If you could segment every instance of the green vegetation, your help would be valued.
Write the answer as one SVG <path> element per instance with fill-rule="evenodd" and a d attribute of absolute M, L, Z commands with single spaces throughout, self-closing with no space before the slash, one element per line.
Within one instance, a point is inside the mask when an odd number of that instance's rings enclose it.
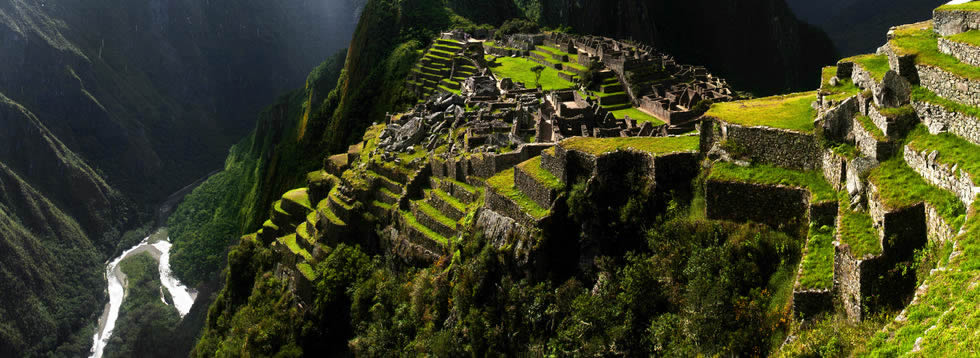
<path fill-rule="evenodd" d="M 519 164 L 517 167 L 532 177 L 536 182 L 543 184 L 547 187 L 554 190 L 561 190 L 565 185 L 556 177 L 548 171 L 541 167 L 541 162 L 542 158 L 539 156 Z"/>
<path fill-rule="evenodd" d="M 307 194 L 307 188 L 300 188 L 289 191 L 282 196 L 284 200 L 289 200 L 295 203 L 299 204 L 305 208 L 312 210 L 312 205 Z"/>
<path fill-rule="evenodd" d="M 952 41 L 968 44 L 976 47 L 980 47 L 980 30 L 973 30 L 946 37 Z"/>
<path fill-rule="evenodd" d="M 430 239 L 440 244 L 447 245 L 449 241 L 447 238 L 423 225 L 419 223 L 417 219 L 412 212 L 408 211 L 401 211 L 402 218 L 411 226 L 418 230 Z"/>
<path fill-rule="evenodd" d="M 426 191 L 426 196 L 433 195 L 437 197 L 441 200 L 449 204 L 459 211 L 465 213 L 467 209 L 466 205 L 454 197 L 443 191 L 438 189 L 432 189 Z"/>
<path fill-rule="evenodd" d="M 697 151 L 699 146 L 699 137 L 695 136 L 684 136 L 680 137 L 661 137 L 641 138 L 637 137 L 629 138 L 602 138 L 578 137 L 565 140 L 559 144 L 567 150 L 576 150 L 595 155 L 599 155 L 620 150 L 633 150 L 645 152 L 655 155 L 660 155 L 679 152 L 684 152 Z"/>
<path fill-rule="evenodd" d="M 628 116 L 636 121 L 640 124 L 647 122 L 653 123 L 651 125 L 658 126 L 666 123 L 654 116 L 647 113 L 636 108 L 628 108 L 626 109 L 611 111 L 611 113 L 618 119 L 624 119 Z"/>
<path fill-rule="evenodd" d="M 329 198 L 323 200 L 318 204 L 317 208 L 317 212 L 321 213 L 325 217 L 333 224 L 339 226 L 344 226 L 347 224 L 339 218 L 330 208 L 328 202 Z"/>
<path fill-rule="evenodd" d="M 866 54 L 843 59 L 839 62 L 851 62 L 859 66 L 871 74 L 871 76 L 875 81 L 880 82 L 882 81 L 885 75 L 890 69 L 888 58 L 886 55 Z"/>
<path fill-rule="evenodd" d="M 874 184 L 879 189 L 879 193 L 882 203 L 887 207 L 893 209 L 905 208 L 924 201 L 933 205 L 954 231 L 960 228 L 965 219 L 966 209 L 960 200 L 951 193 L 933 186 L 927 182 L 906 164 L 902 158 L 897 158 L 882 163 L 869 174 L 868 181 Z"/>
<path fill-rule="evenodd" d="M 740 182 L 771 185 L 781 185 L 793 187 L 804 188 L 810 191 L 813 203 L 836 200 L 837 194 L 819 171 L 810 171 L 804 172 L 786 169 L 768 165 L 756 165 L 745 167 L 726 162 L 720 162 L 713 166 L 707 180 L 731 182 Z"/>
<path fill-rule="evenodd" d="M 933 30 L 931 26 L 925 23 L 919 23 L 896 28 L 894 32 L 894 37 L 888 42 L 894 50 L 901 54 L 914 54 L 917 64 L 926 65 L 939 68 L 962 78 L 973 80 L 980 79 L 980 68 L 960 62 L 957 58 L 938 52 L 938 36 Z"/>
<path fill-rule="evenodd" d="M 807 133 L 811 133 L 814 129 L 813 121 L 816 116 L 816 110 L 811 107 L 812 102 L 816 100 L 816 92 L 806 92 L 793 94 L 742 101 L 719 103 L 713 105 L 705 115 L 716 118 L 726 122 L 747 126 L 765 126 L 775 128 L 787 129 Z"/>
<path fill-rule="evenodd" d="M 846 244 L 850 247 L 850 251 L 854 258 L 860 259 L 869 255 L 873 256 L 881 254 L 882 248 L 877 229 L 873 225 L 873 221 L 868 213 L 851 211 L 848 207 L 848 203 L 846 200 L 841 202 L 839 215 L 840 215 L 839 239 L 842 244 Z"/>
<path fill-rule="evenodd" d="M 122 304 L 116 326 L 104 352 L 104 357 L 154 357 L 165 356 L 172 348 L 171 338 L 180 320 L 180 316 L 174 307 L 161 301 L 161 283 L 159 279 L 158 262 L 146 252 L 126 259 L 120 263 L 119 268 L 127 277 L 126 297 Z"/>
<path fill-rule="evenodd" d="M 958 136 L 948 133 L 943 133 L 936 135 L 931 135 L 928 130 L 924 125 L 918 125 L 910 134 L 908 138 L 908 146 L 917 152 L 928 151 L 938 151 L 938 156 L 934 159 L 939 163 L 944 164 L 950 167 L 956 167 L 971 175 L 974 184 L 980 186 L 980 147 Z"/>
<path fill-rule="evenodd" d="M 423 201 L 416 201 L 415 204 L 418 209 L 431 218 L 435 220 L 441 224 L 452 229 L 456 229 L 456 222 L 442 214 L 438 209 Z"/>
<path fill-rule="evenodd" d="M 528 214 L 537 219 L 541 219 L 549 214 L 549 208 L 543 208 L 516 188 L 514 180 L 514 169 L 512 168 L 495 175 L 487 180 L 487 185 L 488 189 L 493 190 L 497 193 L 511 200 L 521 208 L 523 212 Z"/>
<path fill-rule="evenodd" d="M 804 325 L 800 322 L 794 323 L 793 331 L 796 339 L 788 342 L 773 356 L 780 357 L 840 357 L 863 356 L 867 354 L 864 348 L 865 344 L 879 333 L 884 326 L 894 319 L 893 314 L 876 314 L 857 323 L 850 322 L 843 314 L 828 314 Z"/>
<path fill-rule="evenodd" d="M 913 86 L 913 88 L 911 96 L 912 100 L 926 102 L 940 106 L 952 112 L 956 112 L 972 116 L 976 118 L 980 118 L 980 107 L 977 107 L 965 105 L 946 99 L 921 86 Z"/>
<path fill-rule="evenodd" d="M 834 261 L 834 248 L 833 244 L 835 232 L 833 227 L 824 226 L 819 228 L 812 226 L 809 230 L 806 248 L 800 266 L 800 273 L 798 279 L 799 289 L 809 289 L 824 290 L 831 289 L 833 285 Z"/>
<path fill-rule="evenodd" d="M 821 94 L 833 96 L 838 95 L 845 95 L 847 96 L 854 95 L 860 92 L 860 88 L 857 87 L 850 78 L 844 79 L 839 79 L 837 86 L 831 86 L 830 81 L 832 78 L 836 76 L 837 70 L 837 66 L 830 66 L 822 68 L 822 80 L 820 90 Z"/>
<path fill-rule="evenodd" d="M 535 88 L 536 80 L 536 76 L 532 69 L 541 65 L 536 62 L 520 57 L 501 57 L 494 60 L 493 56 L 487 56 L 488 61 L 493 61 L 488 65 L 493 73 L 500 78 L 511 78 L 513 81 L 522 83 L 528 88 Z M 560 90 L 573 88 L 574 84 L 559 77 L 558 73 L 559 71 L 553 68 L 544 68 L 538 81 L 544 91 Z"/>
<path fill-rule="evenodd" d="M 316 280 L 316 274 L 312 267 L 309 263 L 303 262 L 296 265 L 298 271 L 307 279 L 311 281 Z"/>
<path fill-rule="evenodd" d="M 880 142 L 886 142 L 889 140 L 884 133 L 868 116 L 860 115 L 854 119 L 861 125 L 863 129 L 867 132 L 876 140 Z"/>
<path fill-rule="evenodd" d="M 966 2 L 966 3 L 954 5 L 944 5 L 937 8 L 936 11 L 980 11 L 980 3 L 974 2 Z"/>

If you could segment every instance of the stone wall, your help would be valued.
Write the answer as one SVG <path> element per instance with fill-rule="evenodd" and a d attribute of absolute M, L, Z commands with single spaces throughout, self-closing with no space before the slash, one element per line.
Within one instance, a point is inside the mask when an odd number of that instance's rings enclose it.
<path fill-rule="evenodd" d="M 809 205 L 808 214 L 810 223 L 818 226 L 834 226 L 835 224 L 839 209 L 839 203 L 834 200 L 817 203 L 812 203 Z"/>
<path fill-rule="evenodd" d="M 866 70 L 861 66 L 854 63 L 852 75 L 851 79 L 855 85 L 862 89 L 874 89 L 878 87 L 878 84 L 872 76 L 870 72 Z"/>
<path fill-rule="evenodd" d="M 557 195 L 557 191 L 550 188 L 542 183 L 539 182 L 529 174 L 519 167 L 517 167 L 514 172 L 515 178 L 515 184 L 519 190 L 543 208 L 550 208 Z"/>
<path fill-rule="evenodd" d="M 859 123 L 855 123 L 853 126 L 852 131 L 857 149 L 864 155 L 875 160 L 882 161 L 892 156 L 895 151 L 895 147 L 889 142 L 878 141 L 871 133 L 864 129 L 864 126 Z"/>
<path fill-rule="evenodd" d="M 900 116 L 896 118 L 889 118 L 880 112 L 877 106 L 869 106 L 868 116 L 877 127 L 889 138 L 900 138 L 905 136 L 910 131 L 914 124 L 916 118 L 911 118 L 911 116 Z"/>
<path fill-rule="evenodd" d="M 823 151 L 822 160 L 822 170 L 824 178 L 837 190 L 841 190 L 846 186 L 847 166 L 847 161 L 845 157 L 836 154 L 828 149 Z"/>
<path fill-rule="evenodd" d="M 702 144 L 726 141 L 732 141 L 738 144 L 754 162 L 799 170 L 811 170 L 818 169 L 821 165 L 821 150 L 814 135 L 794 131 L 762 127 L 748 127 L 727 123 L 716 118 L 704 117 L 708 120 L 714 121 L 719 127 L 721 137 L 708 140 L 702 139 Z M 702 136 L 712 136 L 719 132 L 712 130 L 700 132 Z"/>
<path fill-rule="evenodd" d="M 783 227 L 791 232 L 806 225 L 809 207 L 808 201 L 810 193 L 804 189 L 780 186 L 718 181 L 709 180 L 705 184 L 707 218 L 715 220 L 748 221 L 764 223 L 777 228 Z"/>
<path fill-rule="evenodd" d="M 516 222 L 529 228 L 537 227 L 538 221 L 526 213 L 524 213 L 518 205 L 508 198 L 496 193 L 492 188 L 487 188 L 485 196 L 486 201 L 485 204 L 487 208 L 516 221 Z"/>
<path fill-rule="evenodd" d="M 973 66 L 980 66 L 980 47 L 976 47 L 971 45 L 960 42 L 952 41 L 945 38 L 938 38 L 938 49 L 943 53 L 955 57 L 961 61 L 961 62 L 969 64 Z"/>
<path fill-rule="evenodd" d="M 675 153 L 659 156 L 654 159 L 653 167 L 657 188 L 661 191 L 667 191 L 676 189 L 681 190 L 690 190 L 690 185 L 693 179 L 698 176 L 700 169 L 699 154 L 695 152 L 687 153 Z"/>
<path fill-rule="evenodd" d="M 941 36 L 948 36 L 964 32 L 971 30 L 980 29 L 980 12 L 968 11 L 934 11 L 933 19 L 935 31 Z"/>
<path fill-rule="evenodd" d="M 912 105 L 916 110 L 923 124 L 927 126 L 931 134 L 937 134 L 947 132 L 954 134 L 974 144 L 980 145 L 980 119 L 962 113 L 949 110 L 942 106 L 922 101 L 912 101 Z"/>
<path fill-rule="evenodd" d="M 974 106 L 980 106 L 980 96 L 976 96 L 980 91 L 980 80 L 971 80 L 959 77 L 938 68 L 925 65 L 917 65 L 918 72 L 921 85 L 926 88 L 944 98 L 963 104 Z"/>
<path fill-rule="evenodd" d="M 560 159 L 558 156 L 558 152 L 559 148 L 556 148 L 554 155 L 548 154 L 548 152 L 542 152 L 542 167 L 563 182 L 567 182 L 566 180 L 565 159 L 563 155 Z M 561 154 L 565 154 L 564 148 Z"/>
<path fill-rule="evenodd" d="M 942 243 L 951 242 L 955 237 L 957 233 L 950 226 L 934 206 L 929 203 L 925 203 L 924 206 L 926 222 L 926 227 L 927 237 L 929 241 Z"/>
<path fill-rule="evenodd" d="M 929 151 L 917 152 L 909 146 L 905 146 L 904 156 L 906 163 L 928 182 L 952 193 L 964 203 L 968 208 L 979 194 L 980 196 L 980 187 L 975 187 L 972 177 L 962 169 L 940 163 L 935 160 L 940 153 L 933 151 Z"/>
<path fill-rule="evenodd" d="M 881 49 L 888 57 L 890 68 L 908 81 L 913 84 L 919 83 L 919 75 L 915 63 L 915 54 L 900 54 L 895 52 L 890 45 L 884 45 Z"/>

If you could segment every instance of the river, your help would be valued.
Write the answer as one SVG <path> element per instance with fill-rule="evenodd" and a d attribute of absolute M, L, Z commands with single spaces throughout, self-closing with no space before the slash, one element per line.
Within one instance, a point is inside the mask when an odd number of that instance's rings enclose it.
<path fill-rule="evenodd" d="M 189 312 L 198 293 L 182 284 L 171 273 L 169 262 L 171 245 L 166 228 L 161 228 L 130 249 L 126 250 L 120 255 L 106 264 L 105 276 L 108 283 L 109 300 L 99 320 L 98 330 L 93 337 L 93 346 L 90 358 L 101 358 L 105 347 L 112 335 L 125 295 L 126 276 L 119 267 L 120 262 L 129 257 L 143 253 L 148 253 L 159 262 L 160 281 L 172 298 L 172 302 L 182 319 Z M 164 298 L 161 290 L 161 300 L 170 305 Z"/>

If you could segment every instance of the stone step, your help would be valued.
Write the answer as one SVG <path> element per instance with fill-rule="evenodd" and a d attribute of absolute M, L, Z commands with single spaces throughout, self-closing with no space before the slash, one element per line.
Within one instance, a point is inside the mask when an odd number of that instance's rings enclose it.
<path fill-rule="evenodd" d="M 880 108 L 871 103 L 868 110 L 868 116 L 878 129 L 879 128 L 885 136 L 891 139 L 902 139 L 913 128 L 917 120 L 915 110 L 911 105 L 895 108 Z"/>
<path fill-rule="evenodd" d="M 961 104 L 972 106 L 980 106 L 980 96 L 975 95 L 980 92 L 980 71 L 974 66 L 961 62 L 955 58 L 939 52 L 938 43 L 932 28 L 928 23 L 918 23 L 893 29 L 888 46 L 891 52 L 900 58 L 894 58 L 889 62 L 901 62 L 902 58 L 912 58 L 916 70 L 919 84 L 942 97 Z M 905 72 L 900 69 L 899 73 L 905 76 Z"/>
<path fill-rule="evenodd" d="M 474 186 L 451 179 L 445 178 L 438 183 L 438 188 L 464 203 L 467 204 L 477 201 L 479 192 Z"/>
<path fill-rule="evenodd" d="M 308 252 L 313 250 L 313 246 L 315 243 L 315 237 L 309 228 L 306 222 L 304 222 L 297 226 L 296 231 L 297 242 L 299 246 L 308 251 Z"/>
<path fill-rule="evenodd" d="M 271 220 L 275 225 L 279 227 L 282 232 L 290 232 L 294 230 L 298 220 L 294 220 L 294 217 L 289 213 L 282 209 L 282 201 L 280 200 L 274 203 L 272 211 Z"/>
<path fill-rule="evenodd" d="M 397 204 L 399 199 L 400 195 L 392 192 L 386 187 L 382 187 L 377 189 L 375 193 L 375 199 L 379 202 L 391 205 Z"/>
<path fill-rule="evenodd" d="M 336 237 L 346 232 L 347 227 L 347 223 L 336 215 L 330 208 L 329 204 L 329 199 L 324 199 L 317 205 L 316 216 L 316 226 L 318 230 L 330 236 Z"/>
<path fill-rule="evenodd" d="M 466 205 L 442 190 L 437 188 L 425 191 L 426 202 L 434 207 L 450 219 L 457 222 L 466 216 L 467 209 Z"/>
<path fill-rule="evenodd" d="M 281 232 L 279 227 L 272 222 L 271 220 L 267 220 L 260 231 L 258 237 L 263 243 L 263 244 L 267 245 L 273 241 L 280 236 Z"/>
<path fill-rule="evenodd" d="M 600 105 L 604 107 L 628 104 L 629 98 L 625 92 L 619 92 L 617 93 L 612 93 L 602 96 L 598 97 Z"/>
<path fill-rule="evenodd" d="M 456 222 L 440 212 L 439 210 L 424 201 L 419 200 L 411 202 L 411 212 L 420 224 L 445 237 L 452 237 L 456 235 Z"/>
<path fill-rule="evenodd" d="M 514 174 L 514 181 L 517 188 L 519 190 L 534 201 L 540 206 L 544 208 L 550 208 L 558 193 L 563 187 L 562 183 L 558 178 L 542 167 L 542 157 L 538 156 L 522 163 L 517 165 Z"/>
<path fill-rule="evenodd" d="M 622 84 L 621 84 L 617 82 L 613 84 L 608 84 L 602 85 L 601 90 L 602 93 L 610 93 L 623 92 L 624 90 Z"/>
<path fill-rule="evenodd" d="M 327 203 L 332 212 L 336 214 L 339 218 L 345 222 L 350 221 L 354 207 L 354 203 L 351 199 L 347 198 L 336 189 L 335 189 L 330 192 L 327 199 Z"/>
<path fill-rule="evenodd" d="M 295 217 L 305 217 L 308 212 L 312 210 L 312 205 L 310 202 L 307 188 L 298 188 L 290 191 L 282 195 L 281 208 L 286 212 Z"/>

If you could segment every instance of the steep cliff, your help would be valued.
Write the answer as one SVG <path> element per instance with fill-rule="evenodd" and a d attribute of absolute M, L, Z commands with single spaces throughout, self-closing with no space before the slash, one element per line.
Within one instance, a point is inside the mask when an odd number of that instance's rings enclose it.
<path fill-rule="evenodd" d="M 0 211 L 5 224 L 0 227 L 0 245 L 6 247 L 0 270 L 6 273 L 0 304 L 0 356 L 80 356 L 90 348 L 91 332 L 104 298 L 103 262 L 123 244 L 123 232 L 151 219 L 150 212 L 168 194 L 221 165 L 229 147 L 253 128 L 257 111 L 280 93 L 301 83 L 310 69 L 330 54 L 346 46 L 364 1 L 323 1 L 293 0 L 281 2 L 245 1 L 44 1 L 4 0 L 0 2 L 0 166 L 3 172 Z"/>

